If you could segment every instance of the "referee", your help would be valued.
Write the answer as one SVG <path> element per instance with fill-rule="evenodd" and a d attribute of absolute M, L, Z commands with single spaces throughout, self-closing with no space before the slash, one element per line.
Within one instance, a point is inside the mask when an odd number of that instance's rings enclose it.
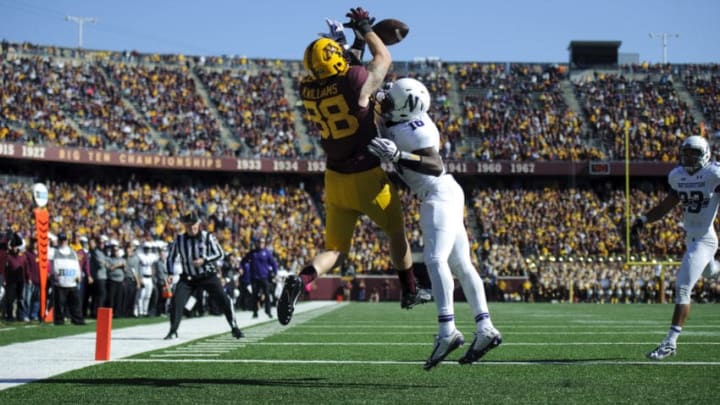
<path fill-rule="evenodd" d="M 208 294 L 210 300 L 214 300 L 223 311 L 231 330 L 233 337 L 238 339 L 245 336 L 237 326 L 233 307 L 229 297 L 225 293 L 217 272 L 215 262 L 225 257 L 222 249 L 213 235 L 204 230 L 200 230 L 201 222 L 199 216 L 192 210 L 182 217 L 182 221 L 185 227 L 185 233 L 178 235 L 170 245 L 166 262 L 169 275 L 167 283 L 172 283 L 172 278 L 174 274 L 174 264 L 177 258 L 182 266 L 182 272 L 179 277 L 170 305 L 170 330 L 165 339 L 172 339 L 178 337 L 177 331 L 180 323 L 184 307 L 189 298 L 199 289 L 205 290 Z"/>

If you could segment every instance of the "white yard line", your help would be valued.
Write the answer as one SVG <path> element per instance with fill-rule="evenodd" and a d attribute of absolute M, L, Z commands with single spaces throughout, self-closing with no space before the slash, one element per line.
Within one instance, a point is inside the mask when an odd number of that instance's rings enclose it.
<path fill-rule="evenodd" d="M 49 378 L 56 375 L 101 363 L 95 360 L 95 331 L 71 336 L 0 346 L 0 358 L 2 362 L 0 369 L 0 390 L 36 380 Z M 111 360 L 116 360 L 146 352 L 170 347 L 213 335 L 226 334 L 225 342 L 237 342 L 238 346 L 245 344 L 243 339 L 235 340 L 230 337 L 229 327 L 223 316 L 204 316 L 206 317 L 183 319 L 179 329 L 179 339 L 171 340 L 163 340 L 169 328 L 169 322 L 112 330 Z M 277 331 L 286 330 L 303 319 L 311 311 L 323 309 L 331 310 L 341 307 L 334 301 L 310 301 L 300 303 L 296 309 L 296 319 L 288 326 L 279 325 L 276 321 L 272 321 L 277 327 Z M 251 312 L 237 312 L 237 323 L 241 329 L 269 321 L 266 319 L 253 319 Z"/>
<path fill-rule="evenodd" d="M 274 364 L 290 364 L 307 365 L 311 364 L 334 365 L 410 365 L 415 366 L 424 364 L 424 361 L 379 361 L 357 360 L 307 360 L 257 359 L 121 359 L 117 362 L 142 363 L 211 363 Z M 653 361 L 608 361 L 604 360 L 590 361 L 561 361 L 540 360 L 536 361 L 481 361 L 471 366 L 477 367 L 488 366 L 504 366 L 508 365 L 519 366 L 560 365 L 595 366 L 601 365 L 664 366 L 720 366 L 720 362 L 699 361 L 695 362 L 687 361 L 667 361 L 663 362 Z M 460 365 L 455 361 L 447 360 L 441 365 Z"/>
<path fill-rule="evenodd" d="M 251 345 L 275 346 L 432 346 L 432 342 L 321 342 L 256 342 Z M 617 341 L 593 342 L 509 342 L 503 341 L 502 346 L 589 346 L 606 345 L 610 346 L 621 345 L 648 345 L 653 346 L 657 345 L 658 341 L 638 342 L 621 342 Z M 689 342 L 683 341 L 678 345 L 720 345 L 720 342 Z"/>

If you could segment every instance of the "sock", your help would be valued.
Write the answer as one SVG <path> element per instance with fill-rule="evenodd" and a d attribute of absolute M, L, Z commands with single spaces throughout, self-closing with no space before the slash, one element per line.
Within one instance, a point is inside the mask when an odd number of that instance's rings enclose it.
<path fill-rule="evenodd" d="M 432 289 L 432 284 L 427 268 L 424 264 L 418 264 L 414 263 L 412 268 L 416 281 L 416 288 Z"/>
<path fill-rule="evenodd" d="M 454 320 L 454 314 L 447 314 L 445 315 L 438 315 L 438 320 L 439 328 L 438 337 L 446 337 L 450 335 L 456 328 Z"/>
<path fill-rule="evenodd" d="M 299 274 L 300 277 L 306 287 L 313 281 L 317 278 L 318 274 L 317 270 L 315 269 L 313 265 L 308 265 L 301 270 Z"/>
<path fill-rule="evenodd" d="M 479 332 L 481 332 L 484 328 L 488 327 L 490 328 L 494 328 L 494 326 L 490 318 L 489 312 L 488 314 L 486 311 L 475 316 L 475 320 L 477 328 L 475 329 Z"/>
<path fill-rule="evenodd" d="M 411 267 L 406 270 L 397 270 L 398 278 L 400 282 L 402 293 L 415 293 L 416 291 L 415 279 L 414 274 Z"/>
<path fill-rule="evenodd" d="M 682 327 L 675 325 L 671 325 L 670 329 L 666 338 L 665 342 L 673 343 L 671 344 L 676 345 L 677 340 L 682 331 Z"/>

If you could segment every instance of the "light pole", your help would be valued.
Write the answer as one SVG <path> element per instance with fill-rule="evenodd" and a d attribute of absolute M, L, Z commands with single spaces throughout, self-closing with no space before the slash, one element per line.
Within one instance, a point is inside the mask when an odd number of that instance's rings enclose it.
<path fill-rule="evenodd" d="M 662 38 L 663 52 L 663 64 L 667 64 L 667 55 L 668 37 L 679 38 L 680 35 L 677 33 L 649 33 L 650 38 L 654 39 L 658 38 Z"/>
<path fill-rule="evenodd" d="M 66 16 L 65 19 L 67 21 L 74 22 L 78 24 L 78 48 L 83 48 L 83 27 L 85 23 L 96 23 L 97 19 L 94 17 L 84 17 L 70 16 Z"/>

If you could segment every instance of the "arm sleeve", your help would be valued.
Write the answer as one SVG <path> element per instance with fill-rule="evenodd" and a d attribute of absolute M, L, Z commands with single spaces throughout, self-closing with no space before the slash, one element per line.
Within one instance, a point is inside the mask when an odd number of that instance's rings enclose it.
<path fill-rule="evenodd" d="M 216 261 L 220 260 L 224 258 L 224 253 L 221 247 L 217 241 L 214 235 L 210 233 L 207 233 L 206 241 L 207 245 L 207 254 L 205 258 L 204 258 L 206 262 L 211 261 Z"/>
<path fill-rule="evenodd" d="M 270 253 L 270 262 L 272 270 L 272 274 L 274 275 L 277 274 L 278 268 L 278 264 L 274 254 L 271 251 Z"/>
<path fill-rule="evenodd" d="M 168 246 L 168 254 L 166 260 L 166 266 L 168 275 L 174 275 L 174 264 L 177 253 L 177 243 L 178 239 L 177 238 Z"/>

